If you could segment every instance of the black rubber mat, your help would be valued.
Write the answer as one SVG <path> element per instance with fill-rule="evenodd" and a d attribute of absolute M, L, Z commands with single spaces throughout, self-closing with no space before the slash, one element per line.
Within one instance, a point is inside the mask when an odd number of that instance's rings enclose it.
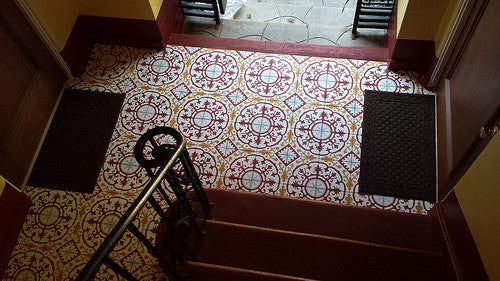
<path fill-rule="evenodd" d="M 359 192 L 405 198 L 435 201 L 436 180 L 435 137 L 435 117 L 434 96 L 424 95 L 370 91 L 365 91 L 364 107 L 359 186 Z"/>
<path fill-rule="evenodd" d="M 80 90 L 66 89 L 59 104 L 28 181 L 29 186 L 90 193 L 94 190 L 100 170 L 122 106 L 124 95 L 111 93 L 104 93 Z"/>

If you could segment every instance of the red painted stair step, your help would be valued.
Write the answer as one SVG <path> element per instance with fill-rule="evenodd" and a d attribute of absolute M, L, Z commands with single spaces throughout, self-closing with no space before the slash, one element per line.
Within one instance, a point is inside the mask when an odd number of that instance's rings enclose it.
<path fill-rule="evenodd" d="M 312 279 L 307 279 L 265 272 L 244 269 L 197 262 L 188 261 L 184 268 L 187 273 L 188 271 L 189 281 L 221 281 L 225 280 L 240 281 L 315 281 Z"/>
<path fill-rule="evenodd" d="M 420 250 L 441 251 L 436 241 L 442 238 L 438 228 L 433 228 L 431 216 L 403 213 L 370 208 L 356 207 L 324 202 L 250 193 L 245 192 L 211 189 L 205 192 L 213 206 L 213 218 L 216 220 L 263 227 L 349 239 Z"/>
<path fill-rule="evenodd" d="M 321 280 L 443 280 L 442 271 L 444 259 L 441 254 L 427 251 L 421 251 L 337 238 L 250 226 L 208 220 L 200 221 L 200 226 L 206 231 L 207 236 L 201 251 L 199 261 L 204 263 L 305 278 Z"/>

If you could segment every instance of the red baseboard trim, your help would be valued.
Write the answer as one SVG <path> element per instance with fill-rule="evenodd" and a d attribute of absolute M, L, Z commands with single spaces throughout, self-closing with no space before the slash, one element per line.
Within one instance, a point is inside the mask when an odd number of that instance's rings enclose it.
<path fill-rule="evenodd" d="M 161 7 L 156 20 L 161 34 L 162 40 L 165 42 L 170 38 L 172 34 L 182 33 L 184 23 L 185 19 L 184 14 L 180 5 L 180 1 L 176 0 L 163 0 Z"/>
<path fill-rule="evenodd" d="M 221 38 L 195 35 L 177 34 L 173 34 L 170 38 L 163 43 L 165 44 L 187 46 L 208 48 L 232 50 L 281 54 L 297 55 L 319 57 L 352 59 L 382 61 L 387 61 L 389 57 L 389 48 L 360 47 L 338 46 L 317 45 L 315 44 L 293 43 L 247 40 L 245 39 Z"/>
<path fill-rule="evenodd" d="M 389 24 L 387 35 L 387 41 L 386 45 L 389 50 L 389 58 L 393 56 L 393 54 L 397 38 L 397 1 L 395 1 L 394 4 L 393 10 Z"/>
<path fill-rule="evenodd" d="M 413 71 L 417 73 L 420 84 L 426 86 L 428 83 L 438 59 L 435 55 L 435 42 L 432 40 L 418 40 L 396 39 L 394 43 L 390 42 L 395 46 L 391 47 L 391 54 L 389 62 L 389 69 L 396 71 L 398 70 Z"/>
<path fill-rule="evenodd" d="M 6 269 L 12 252 L 17 243 L 17 238 L 21 230 L 26 217 L 32 204 L 31 199 L 23 193 L 17 191 L 8 184 L 6 184 L 5 188 L 0 198 L 0 276 L 3 276 Z"/>
<path fill-rule="evenodd" d="M 435 210 L 431 213 L 439 222 L 448 249 L 447 249 L 452 263 L 456 279 L 460 281 L 485 281 L 489 280 L 478 250 L 475 243 L 456 196 L 453 191 L 443 202 L 436 204 Z"/>
<path fill-rule="evenodd" d="M 79 76 L 83 73 L 94 44 L 102 44 L 128 46 L 132 47 L 162 49 L 162 37 L 156 21 L 152 20 L 126 19 L 122 18 L 102 17 L 79 15 L 67 42 L 64 48 L 60 53 L 74 76 Z"/>

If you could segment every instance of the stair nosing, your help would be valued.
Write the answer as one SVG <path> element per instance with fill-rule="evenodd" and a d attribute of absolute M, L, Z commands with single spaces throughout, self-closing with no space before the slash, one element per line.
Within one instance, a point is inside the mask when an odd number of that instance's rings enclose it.
<path fill-rule="evenodd" d="M 286 278 L 299 281 L 319 281 L 316 279 L 311 279 L 294 276 L 281 274 L 256 270 L 230 266 L 211 263 L 201 262 L 191 261 L 187 261 L 187 264 L 198 265 L 198 266 L 207 267 L 212 267 L 225 270 L 234 271 L 246 272 L 258 274 L 265 275 L 269 277 L 284 278 Z"/>
<path fill-rule="evenodd" d="M 206 193 L 207 192 L 216 191 L 214 192 L 219 192 L 224 191 L 222 192 L 236 193 L 241 195 L 257 197 L 263 196 L 261 197 L 275 198 L 281 200 L 286 200 L 304 202 L 319 204 L 327 206 L 336 206 L 342 208 L 355 208 L 364 210 L 372 212 L 390 214 L 396 216 L 405 216 L 422 217 L 431 216 L 428 214 L 419 214 L 402 212 L 398 212 L 390 210 L 383 209 L 379 209 L 363 206 L 353 206 L 334 202 L 320 201 L 312 200 L 303 198 L 299 198 L 283 196 L 279 196 L 270 194 L 266 194 L 254 193 L 236 190 L 214 189 L 207 189 Z"/>
<path fill-rule="evenodd" d="M 389 249 L 390 250 L 402 251 L 411 252 L 415 254 L 432 255 L 430 256 L 442 257 L 443 253 L 437 252 L 401 247 L 386 245 L 370 242 L 361 241 L 344 238 L 334 237 L 316 234 L 305 233 L 293 231 L 270 228 L 257 226 L 253 226 L 236 223 L 222 221 L 201 219 L 197 219 L 197 221 L 201 221 L 205 223 L 216 224 L 228 226 L 234 226 L 249 229 L 261 231 L 267 231 L 282 234 L 293 235 L 312 238 L 330 240 L 361 245 L 366 246 Z"/>

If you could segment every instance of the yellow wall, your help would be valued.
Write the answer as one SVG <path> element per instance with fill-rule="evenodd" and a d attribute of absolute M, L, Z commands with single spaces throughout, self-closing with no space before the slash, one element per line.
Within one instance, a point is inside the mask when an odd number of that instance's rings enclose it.
<path fill-rule="evenodd" d="M 125 18 L 151 20 L 155 20 L 163 0 L 68 0 L 19 0 L 25 2 L 35 17 L 58 51 L 62 51 L 69 37 L 74 24 L 79 15 L 84 15 Z"/>
<path fill-rule="evenodd" d="M 442 17 L 449 1 L 453 0 L 409 0 L 402 20 L 399 28 L 398 37 L 400 39 L 431 40 L 434 40 L 437 30 L 441 23 Z"/>
<path fill-rule="evenodd" d="M 500 136 L 496 135 L 490 142 L 463 177 L 455 187 L 456 194 L 465 217 L 473 236 L 490 279 L 491 280 L 500 280 L 500 268 L 498 264 L 500 260 L 500 212 L 499 208 L 500 196 Z"/>
<path fill-rule="evenodd" d="M 163 2 L 163 0 L 149 0 L 150 5 L 155 19 L 156 19 L 159 13 L 161 6 Z"/>
<path fill-rule="evenodd" d="M 398 0 L 397 28 L 397 39 L 425 40 L 435 40 L 436 54 L 438 58 L 441 56 L 444 45 L 459 12 L 463 0 Z"/>
<path fill-rule="evenodd" d="M 454 23 L 457 17 L 464 0 L 450 0 L 443 15 L 443 19 L 436 33 L 435 38 L 436 56 L 439 57 L 441 56 L 442 52 L 448 36 L 450 33 Z"/>
<path fill-rule="evenodd" d="M 5 181 L 3 177 L 1 175 L 0 178 L 0 196 L 1 196 L 5 187 Z"/>
<path fill-rule="evenodd" d="M 409 1 L 410 0 L 399 0 L 397 3 L 397 37 L 399 37 L 399 35 L 403 21 L 405 14 Z"/>
<path fill-rule="evenodd" d="M 42 1 L 38 0 L 25 0 L 25 2 L 52 42 L 59 52 L 63 49 L 70 34 L 73 26 L 79 13 L 76 7 L 72 1 L 64 0 L 46 0 Z"/>
<path fill-rule="evenodd" d="M 148 0 L 76 0 L 72 0 L 78 8 L 80 14 L 83 15 L 109 17 L 126 18 L 137 19 L 154 20 L 155 18 L 153 14 L 152 8 Z"/>

